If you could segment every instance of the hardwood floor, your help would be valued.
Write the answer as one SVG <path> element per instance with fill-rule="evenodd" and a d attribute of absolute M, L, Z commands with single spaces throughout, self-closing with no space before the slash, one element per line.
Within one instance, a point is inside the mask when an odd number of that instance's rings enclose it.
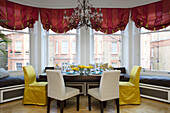
<path fill-rule="evenodd" d="M 142 98 L 141 101 L 141 105 L 128 105 L 120 106 L 120 113 L 170 113 L 170 104 L 165 103 L 148 99 Z M 15 101 L 2 104 L 0 104 L 0 113 L 46 113 L 47 108 L 46 106 L 28 105 L 24 105 L 22 104 L 22 100 L 19 100 Z M 67 103 L 65 108 L 64 109 L 64 113 L 96 113 L 100 113 L 100 108 L 99 103 L 96 99 L 92 98 L 92 108 L 91 112 L 89 112 L 87 108 L 88 104 L 88 100 L 86 96 L 80 96 L 80 108 L 79 112 L 76 111 L 76 98 L 74 98 L 67 100 Z M 107 104 L 107 106 L 105 110 L 104 108 L 104 113 L 116 113 L 116 105 L 114 101 L 109 101 Z M 57 109 L 57 103 L 54 99 L 51 104 L 51 113 L 59 113 L 59 106 Z"/>

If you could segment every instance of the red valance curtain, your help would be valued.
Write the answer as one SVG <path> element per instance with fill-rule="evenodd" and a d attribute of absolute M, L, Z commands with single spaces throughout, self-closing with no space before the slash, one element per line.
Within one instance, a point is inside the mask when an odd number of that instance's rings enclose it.
<path fill-rule="evenodd" d="M 170 0 L 162 0 L 162 1 L 146 5 L 138 7 L 132 8 L 131 13 L 131 17 L 137 27 L 143 27 L 149 30 L 158 30 L 166 27 L 170 25 Z"/>
<path fill-rule="evenodd" d="M 100 31 L 107 34 L 111 34 L 116 32 L 120 30 L 124 30 L 127 24 L 128 24 L 129 18 L 129 9 L 112 8 L 111 8 L 102 8 L 101 10 L 103 15 L 102 28 L 100 29 L 96 29 L 94 24 L 92 27 L 92 28 L 98 31 Z"/>
<path fill-rule="evenodd" d="M 67 15 L 71 15 L 73 11 L 73 9 L 40 9 L 41 22 L 43 26 L 44 29 L 48 31 L 50 29 L 55 32 L 58 33 L 63 33 L 68 31 L 72 29 L 73 28 L 69 27 L 65 21 L 65 19 L 63 18 L 65 14 L 65 10 L 67 13 Z"/>
<path fill-rule="evenodd" d="M 2 27 L 14 30 L 21 30 L 27 27 L 32 28 L 34 23 L 38 20 L 38 8 L 31 7 L 22 5 L 7 1 L 8 0 L 0 0 L 0 19 L 4 20 L 8 20 L 8 22 L 5 22 L 1 24 Z"/>

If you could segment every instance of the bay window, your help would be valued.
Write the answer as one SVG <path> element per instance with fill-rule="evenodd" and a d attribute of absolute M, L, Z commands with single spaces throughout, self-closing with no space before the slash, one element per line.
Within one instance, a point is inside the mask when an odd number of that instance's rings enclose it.
<path fill-rule="evenodd" d="M 11 40 L 11 43 L 10 43 L 6 45 L 4 44 L 6 43 L 2 43 L 0 46 L 2 47 L 2 45 L 5 51 L 6 49 L 6 57 L 4 54 L 0 53 L 0 67 L 4 68 L 8 70 L 22 70 L 22 66 L 27 66 L 25 65 L 29 64 L 30 59 L 29 58 L 29 47 L 30 41 L 29 37 L 30 37 L 29 29 L 27 28 L 26 28 L 23 30 L 11 30 L 0 27 L 1 32 L 7 36 L 5 37 Z"/>
<path fill-rule="evenodd" d="M 140 62 L 142 67 L 148 70 L 157 70 L 166 71 L 170 71 L 170 62 L 169 60 L 170 56 L 169 52 L 170 48 L 170 26 L 167 28 L 155 31 L 150 31 L 143 28 L 141 28 L 140 41 L 140 53 L 141 51 L 140 58 Z"/>
<path fill-rule="evenodd" d="M 60 67 L 64 64 L 68 65 L 73 64 L 77 62 L 76 59 L 76 47 L 77 41 L 76 43 L 77 35 L 77 30 L 75 29 L 70 31 L 69 31 L 66 33 L 54 33 L 54 32 L 50 30 L 49 33 L 48 41 L 49 45 L 49 64 L 47 65 L 51 66 L 55 66 L 57 63 Z"/>
<path fill-rule="evenodd" d="M 103 63 L 101 62 L 106 63 L 110 64 L 108 65 L 116 66 L 120 66 L 121 60 L 121 42 L 122 38 L 121 31 L 117 32 L 113 34 L 105 34 L 100 32 L 94 31 L 94 63 L 100 63 L 98 62 Z"/>

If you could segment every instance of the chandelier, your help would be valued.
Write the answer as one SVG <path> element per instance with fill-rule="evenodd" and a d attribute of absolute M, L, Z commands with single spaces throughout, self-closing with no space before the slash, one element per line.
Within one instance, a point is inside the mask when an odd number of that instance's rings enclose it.
<path fill-rule="evenodd" d="M 102 24 L 103 18 L 102 19 L 103 13 L 102 15 L 101 9 L 92 8 L 92 4 L 91 4 L 88 2 L 92 0 L 78 0 L 79 5 L 75 8 L 71 16 L 67 16 L 67 12 L 65 10 L 65 13 L 64 18 L 68 26 L 72 28 L 78 29 L 84 26 L 85 26 L 86 29 L 88 29 L 88 27 L 94 28 L 96 29 L 100 29 Z"/>

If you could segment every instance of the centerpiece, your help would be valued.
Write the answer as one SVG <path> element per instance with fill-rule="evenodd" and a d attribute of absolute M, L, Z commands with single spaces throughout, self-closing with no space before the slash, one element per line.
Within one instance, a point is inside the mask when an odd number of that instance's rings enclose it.
<path fill-rule="evenodd" d="M 71 69 L 75 72 L 72 73 L 75 74 L 78 70 L 79 72 L 79 68 L 76 67 Z"/>
<path fill-rule="evenodd" d="M 87 71 L 87 75 L 91 74 L 90 73 L 90 69 L 94 68 L 92 67 L 94 66 L 86 66 Z"/>
<path fill-rule="evenodd" d="M 80 71 L 80 75 L 83 75 L 84 68 L 87 66 L 83 65 L 78 65 L 79 71 Z"/>

